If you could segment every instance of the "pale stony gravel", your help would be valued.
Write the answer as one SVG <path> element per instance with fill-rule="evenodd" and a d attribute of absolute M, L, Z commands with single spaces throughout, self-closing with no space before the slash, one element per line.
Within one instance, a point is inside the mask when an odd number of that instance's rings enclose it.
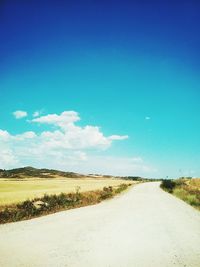
<path fill-rule="evenodd" d="M 126 267 L 200 267 L 200 212 L 191 207 L 182 201 L 161 190 L 156 182 L 137 185 L 125 193 L 113 199 L 97 205 L 76 209 L 22 222 L 3 225 L 0 226 L 0 266 L 5 267 L 52 267 Z"/>

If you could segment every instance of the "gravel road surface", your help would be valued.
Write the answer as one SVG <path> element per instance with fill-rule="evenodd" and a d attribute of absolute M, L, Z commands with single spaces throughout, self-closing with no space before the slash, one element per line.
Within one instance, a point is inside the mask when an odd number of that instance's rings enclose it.
<path fill-rule="evenodd" d="M 0 225 L 0 267 L 60 267 L 64 266 L 69 267 L 171 267 L 175 266 L 186 267 L 200 267 L 200 212 L 191 207 L 182 201 L 161 190 L 157 182 L 139 184 L 111 200 L 103 202 L 97 205 L 61 212 L 51 215 L 22 222 Z"/>

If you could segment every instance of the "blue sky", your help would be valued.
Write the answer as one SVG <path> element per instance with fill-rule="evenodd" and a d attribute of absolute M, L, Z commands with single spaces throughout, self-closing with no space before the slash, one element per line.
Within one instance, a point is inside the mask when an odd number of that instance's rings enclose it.
<path fill-rule="evenodd" d="M 200 124 L 199 102 L 200 98 L 200 37 L 199 32 L 200 20 L 199 16 L 200 6 L 196 1 L 151 1 L 109 1 L 39 1 L 37 5 L 35 1 L 8 1 L 0 3 L 1 18 L 0 39 L 0 119 L 0 168 L 10 168 L 29 165 L 37 167 L 49 167 L 87 173 L 93 172 L 123 175 L 140 175 L 150 177 L 176 177 L 184 175 L 200 176 L 200 140 L 199 136 Z M 27 113 L 13 113 L 20 110 Z"/>

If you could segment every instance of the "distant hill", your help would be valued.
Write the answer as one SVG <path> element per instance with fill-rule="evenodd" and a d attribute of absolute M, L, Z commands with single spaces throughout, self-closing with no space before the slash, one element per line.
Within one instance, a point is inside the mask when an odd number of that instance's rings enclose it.
<path fill-rule="evenodd" d="M 72 172 L 67 172 L 50 169 L 39 169 L 28 166 L 28 167 L 19 168 L 8 170 L 4 170 L 0 169 L 0 178 L 26 178 L 30 177 L 47 178 L 56 178 L 57 176 L 62 177 L 71 178 L 86 177 L 83 175 Z"/>
<path fill-rule="evenodd" d="M 0 169 L 0 178 L 14 178 L 18 179 L 29 178 L 76 178 L 83 178 L 110 179 L 114 178 L 118 179 L 122 179 L 136 181 L 144 181 L 142 182 L 151 181 L 157 181 L 162 179 L 152 179 L 144 178 L 137 176 L 114 176 L 110 175 L 92 174 L 85 175 L 73 172 L 68 172 L 51 169 L 48 169 L 44 168 L 40 169 L 29 166 L 25 167 L 12 169 L 10 170 L 6 170 Z"/>

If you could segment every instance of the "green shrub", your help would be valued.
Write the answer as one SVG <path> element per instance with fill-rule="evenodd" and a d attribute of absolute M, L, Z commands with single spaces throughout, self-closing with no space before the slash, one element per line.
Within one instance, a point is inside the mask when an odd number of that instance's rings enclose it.
<path fill-rule="evenodd" d="M 113 189 L 110 185 L 109 187 L 104 187 L 102 192 L 101 190 L 100 196 L 101 201 L 102 200 L 107 199 L 112 197 L 113 193 Z"/>
<path fill-rule="evenodd" d="M 188 193 L 182 188 L 175 188 L 173 192 L 174 195 L 180 198 L 185 201 L 186 201 Z"/>
<path fill-rule="evenodd" d="M 161 184 L 161 188 L 171 193 L 172 193 L 174 188 L 175 188 L 176 184 L 174 181 L 169 179 L 170 180 L 162 180 Z"/>
<path fill-rule="evenodd" d="M 129 185 L 130 187 L 130 184 L 121 184 L 115 191 L 117 194 L 120 193 L 128 188 Z"/>
<path fill-rule="evenodd" d="M 188 195 L 187 198 L 187 200 L 186 200 L 189 204 L 193 206 L 198 206 L 196 207 L 200 206 L 200 202 L 197 197 L 196 195 Z"/>

